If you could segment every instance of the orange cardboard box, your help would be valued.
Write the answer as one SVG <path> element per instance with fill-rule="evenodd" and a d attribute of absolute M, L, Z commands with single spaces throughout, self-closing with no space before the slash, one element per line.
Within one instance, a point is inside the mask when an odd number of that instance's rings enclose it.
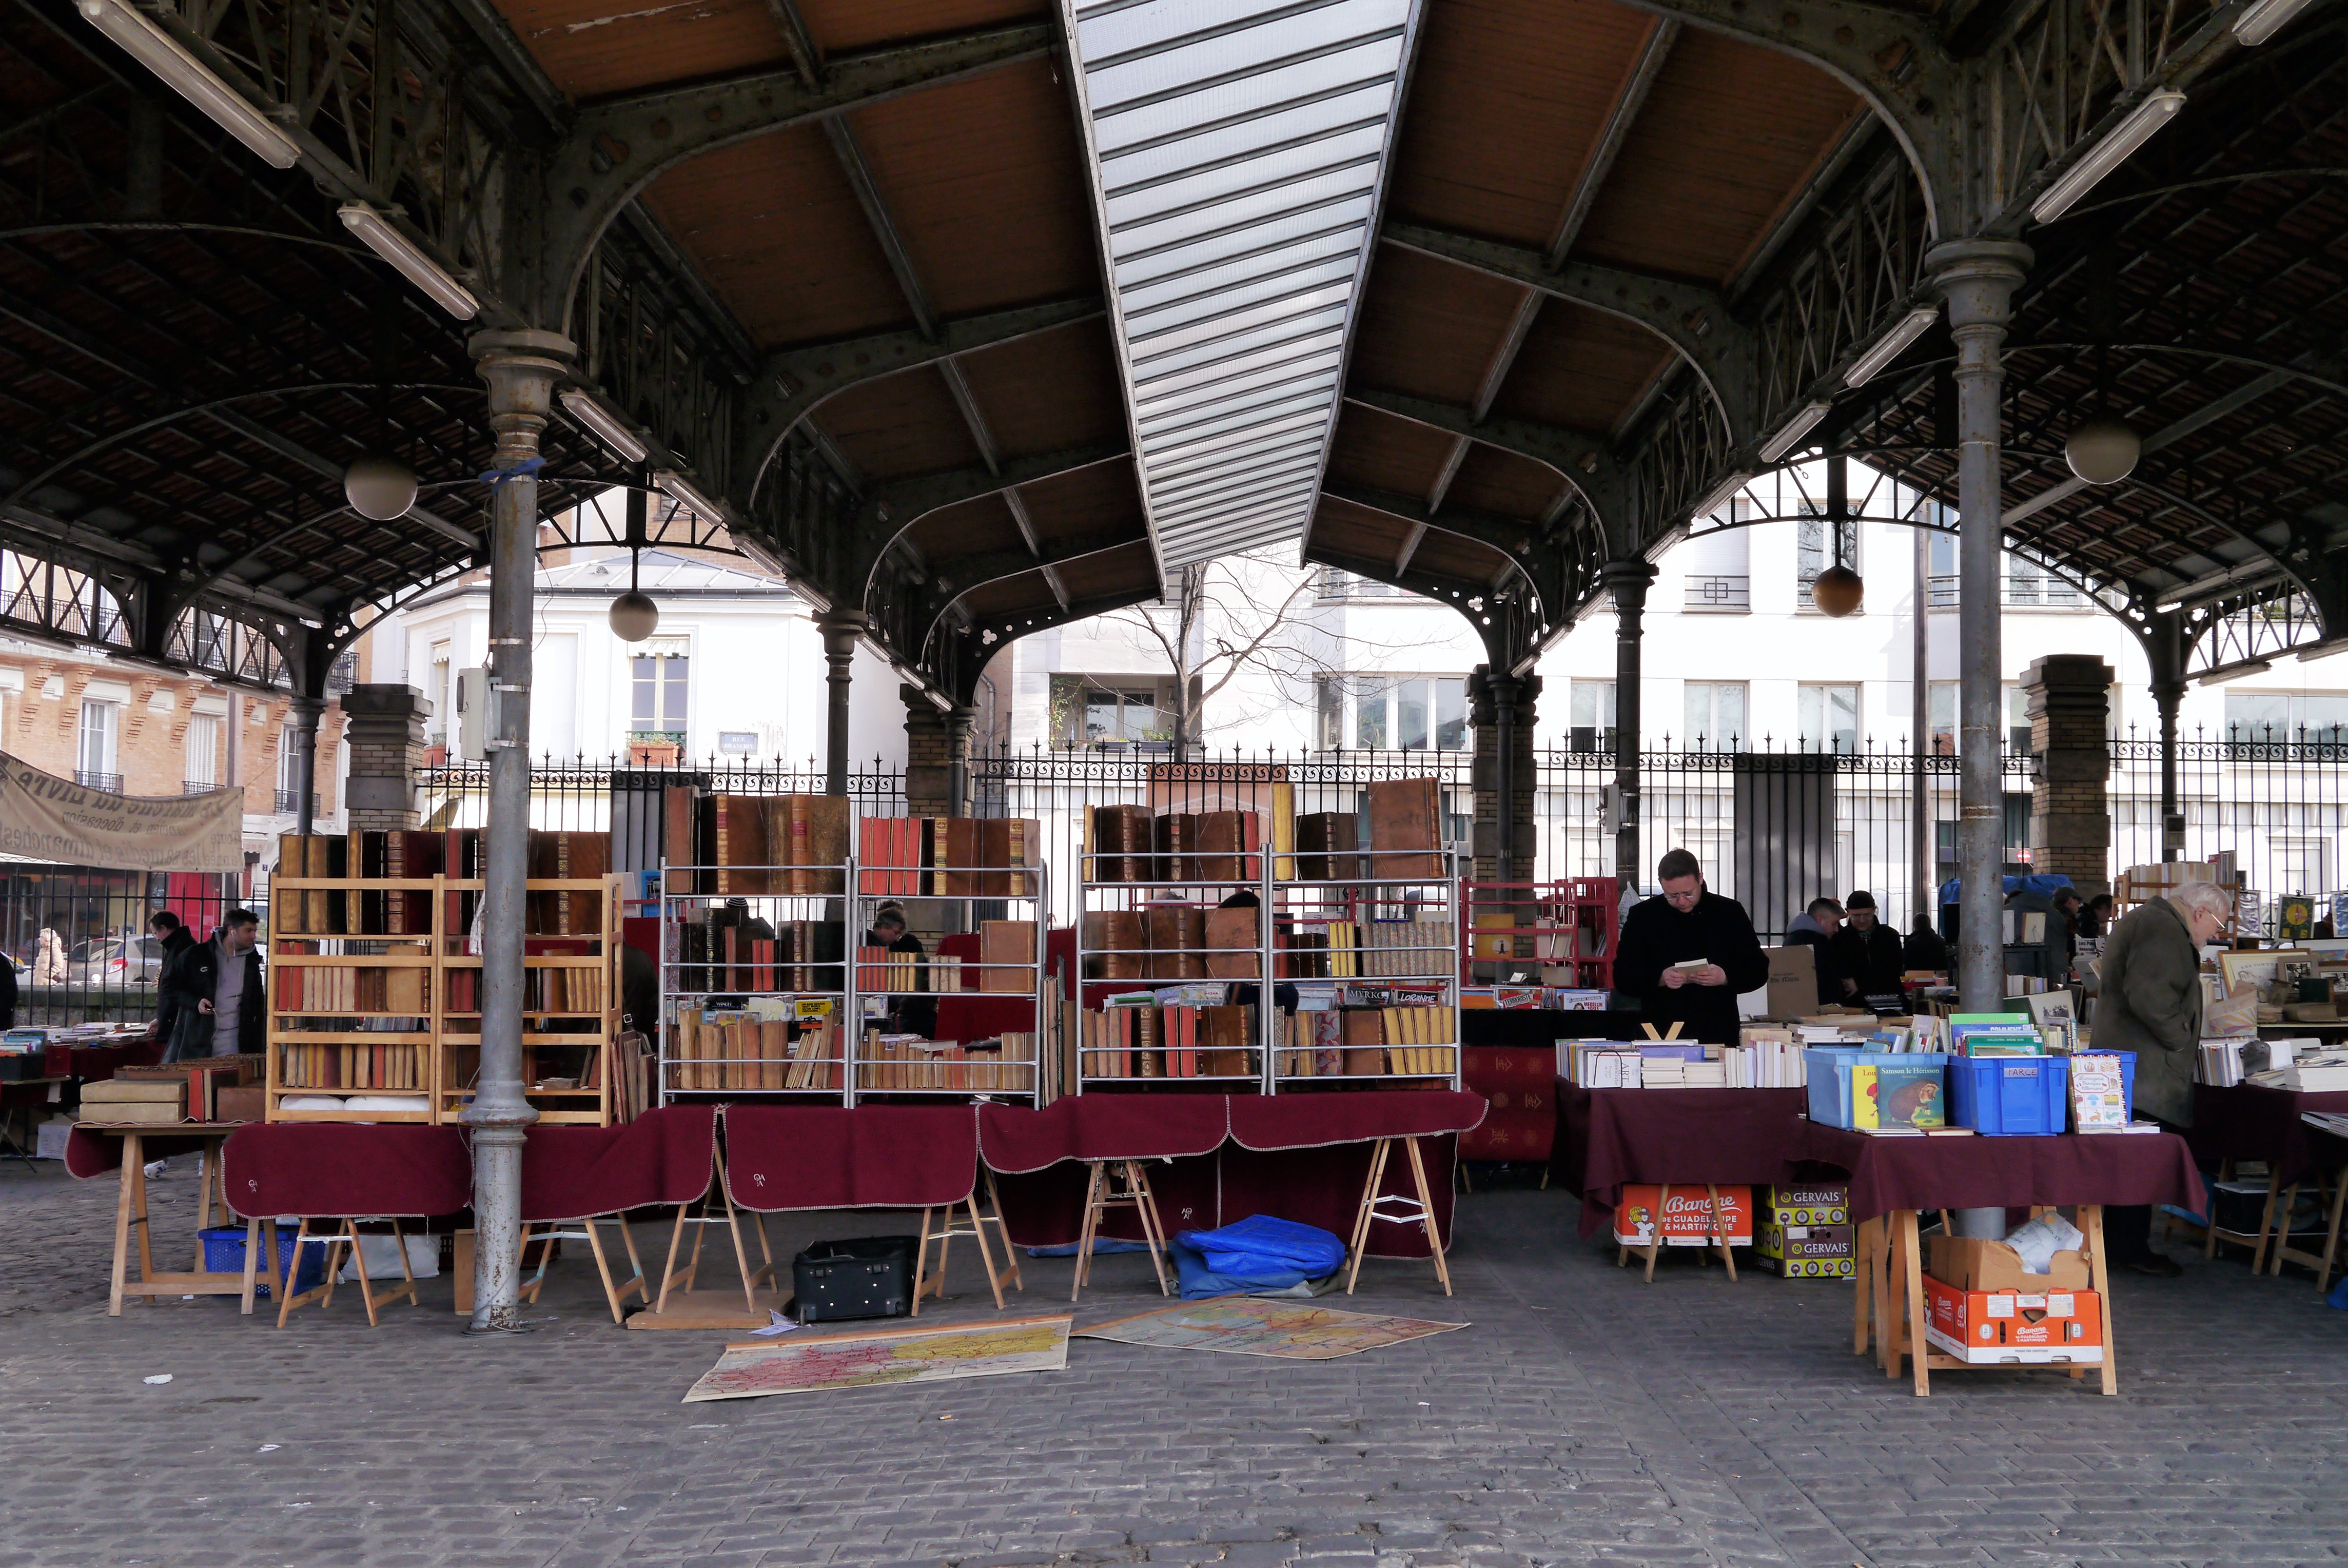
<path fill-rule="evenodd" d="M 1657 1212 L 1662 1207 L 1662 1240 L 1669 1245 L 1704 1245 L 1712 1243 L 1710 1205 L 1704 1186 L 1672 1186 L 1667 1206 L 1659 1185 L 1625 1185 L 1615 1209 L 1615 1237 L 1621 1244 L 1644 1246 L 1653 1240 Z M 1750 1186 L 1718 1186 L 1721 1230 L 1729 1244 L 1750 1246 L 1754 1238 L 1754 1213 Z"/>
<path fill-rule="evenodd" d="M 2013 1292 L 2027 1295 L 2089 1290 L 2092 1277 L 2086 1257 L 2076 1250 L 2053 1253 L 2048 1272 L 2041 1274 L 2025 1274 L 2021 1257 L 2012 1246 L 2003 1241 L 1937 1235 L 1929 1238 L 1926 1273 L 1963 1293 Z"/>
<path fill-rule="evenodd" d="M 2024 1295 L 2017 1291 L 1964 1291 L 1929 1275 L 1924 1281 L 1928 1308 L 1926 1336 L 1931 1346 L 1969 1363 L 2024 1365 L 2096 1364 L 2103 1360 L 2103 1307 L 2099 1296 L 2092 1290 L 2050 1290 L 2042 1295 Z"/>

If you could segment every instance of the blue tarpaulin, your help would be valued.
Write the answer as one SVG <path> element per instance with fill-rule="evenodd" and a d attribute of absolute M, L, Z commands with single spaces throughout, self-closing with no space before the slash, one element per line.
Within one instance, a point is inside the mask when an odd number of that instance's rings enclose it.
<path fill-rule="evenodd" d="M 1333 1273 L 1342 1266 L 1346 1253 L 1344 1243 L 1327 1230 L 1260 1214 L 1218 1230 L 1179 1232 L 1171 1244 L 1185 1300 L 1287 1288 Z"/>

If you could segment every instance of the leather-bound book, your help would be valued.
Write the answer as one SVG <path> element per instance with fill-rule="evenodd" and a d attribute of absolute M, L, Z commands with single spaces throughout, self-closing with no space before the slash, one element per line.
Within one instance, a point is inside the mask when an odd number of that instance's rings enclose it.
<path fill-rule="evenodd" d="M 1298 878 L 1304 881 L 1338 882 L 1351 881 L 1360 875 L 1358 858 L 1352 851 L 1357 849 L 1357 820 L 1353 813 L 1324 812 L 1309 814 L 1297 820 L 1296 830 Z"/>
<path fill-rule="evenodd" d="M 1150 950 L 1149 978 L 1159 983 L 1206 978 L 1201 949 L 1205 946 L 1204 910 L 1175 904 L 1152 904 L 1144 913 Z"/>
<path fill-rule="evenodd" d="M 963 897 L 983 896 L 981 824 L 978 820 L 964 818 L 943 819 L 945 853 L 936 861 L 941 868 L 936 873 L 936 893 L 942 897 Z"/>
<path fill-rule="evenodd" d="M 709 808 L 715 825 L 715 892 L 721 894 L 765 894 L 770 892 L 767 875 L 761 868 L 774 863 L 768 841 L 768 810 L 766 798 L 739 795 L 716 795 L 710 798 Z"/>
<path fill-rule="evenodd" d="M 1253 1072 L 1251 1052 L 1254 1045 L 1254 1007 L 1247 1006 L 1211 1006 L 1200 1008 L 1200 1071 L 1209 1077 L 1244 1078 Z"/>
<path fill-rule="evenodd" d="M 1086 979 L 1148 979 L 1149 967 L 1148 937 L 1141 913 L 1129 911 L 1090 911 L 1083 913 L 1083 939 L 1086 951 Z"/>
<path fill-rule="evenodd" d="M 1153 852 L 1153 819 L 1148 808 L 1137 804 L 1094 807 L 1092 815 L 1091 863 L 1085 876 L 1095 882 L 1138 882 L 1157 880 Z"/>
<path fill-rule="evenodd" d="M 1036 891 L 1035 868 L 1040 864 L 1041 822 L 1026 819 L 985 819 L 980 822 L 980 838 L 983 896 L 1008 898 L 1032 897 Z"/>
<path fill-rule="evenodd" d="M 1441 877 L 1445 871 L 1441 849 L 1438 785 L 1434 778 L 1421 778 L 1374 783 L 1367 786 L 1369 848 L 1374 852 L 1365 874 L 1374 880 Z"/>
<path fill-rule="evenodd" d="M 1385 1037 L 1383 1012 L 1375 1008 L 1347 1008 L 1341 1013 L 1342 1039 L 1344 1047 L 1344 1072 L 1348 1076 L 1378 1076 L 1384 1072 Z"/>
<path fill-rule="evenodd" d="M 1152 841 L 1158 866 L 1156 880 L 1175 883 L 1187 883 L 1200 877 L 1198 851 L 1200 819 L 1196 814 L 1169 812 L 1155 818 Z"/>
<path fill-rule="evenodd" d="M 793 880 L 805 885 L 796 890 L 818 896 L 838 895 L 844 891 L 844 873 L 822 868 L 839 867 L 847 861 L 852 827 L 851 801 L 846 795 L 796 796 L 792 820 L 794 867 L 817 869 L 797 871 Z"/>
<path fill-rule="evenodd" d="M 700 864 L 702 852 L 696 826 L 704 814 L 701 790 L 691 785 L 667 785 L 662 789 L 659 857 L 673 865 L 686 866 Z M 700 872 L 682 872 L 672 875 L 666 891 L 675 894 L 702 892 Z"/>
<path fill-rule="evenodd" d="M 1031 965 L 1035 961 L 1035 923 L 1028 920 L 992 920 L 981 922 L 981 976 L 979 989 L 983 992 L 1016 995 L 1034 993 L 1036 987 L 1035 974 L 1028 968 L 1004 968 L 998 965 Z"/>
<path fill-rule="evenodd" d="M 1203 928 L 1206 974 L 1210 978 L 1231 980 L 1253 980 L 1261 977 L 1261 963 L 1259 951 L 1261 910 L 1252 907 L 1215 908 L 1204 912 Z"/>
<path fill-rule="evenodd" d="M 1257 882 L 1262 878 L 1262 817 L 1252 810 L 1223 810 L 1203 813 L 1198 820 L 1198 877 L 1210 882 Z"/>

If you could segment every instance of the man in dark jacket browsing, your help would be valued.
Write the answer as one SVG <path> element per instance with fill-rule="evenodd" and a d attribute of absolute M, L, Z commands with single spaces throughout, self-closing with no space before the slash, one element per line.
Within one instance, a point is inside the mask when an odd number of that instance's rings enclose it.
<path fill-rule="evenodd" d="M 1663 855 L 1656 869 L 1663 893 L 1636 904 L 1624 918 L 1614 966 L 1614 987 L 1639 997 L 1645 1019 L 1664 1034 L 1674 1021 L 1684 1024 L 1681 1038 L 1719 1044 L 1734 1043 L 1739 1025 L 1737 995 L 1766 985 L 1769 965 L 1742 904 L 1705 891 L 1696 857 L 1682 848 Z"/>
<path fill-rule="evenodd" d="M 173 960 L 175 985 L 186 1002 L 177 1012 L 165 1061 L 198 1060 L 212 1057 L 262 1052 L 266 1036 L 266 997 L 262 961 L 256 947 L 258 916 L 249 910 L 232 909 L 215 938 L 188 948 Z"/>

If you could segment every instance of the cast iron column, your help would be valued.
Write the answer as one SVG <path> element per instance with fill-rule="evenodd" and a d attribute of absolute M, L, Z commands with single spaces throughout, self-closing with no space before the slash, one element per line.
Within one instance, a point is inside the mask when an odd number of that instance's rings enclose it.
<path fill-rule="evenodd" d="M 305 838 L 314 831 L 314 779 L 316 748 L 323 700 L 314 696 L 294 696 L 289 703 L 293 753 L 287 774 L 290 787 L 295 794 L 296 831 Z"/>
<path fill-rule="evenodd" d="M 1959 602 L 1961 650 L 1959 866 L 1962 886 L 1956 969 L 1961 1006 L 1969 1011 L 1993 1011 L 2003 999 L 2002 920 L 2003 863 L 2001 716 L 2002 355 L 2013 295 L 2034 256 L 2028 247 L 2013 242 L 1961 239 L 1933 247 L 1925 259 L 1945 304 L 1957 351 L 1957 438 L 1961 526 Z"/>
<path fill-rule="evenodd" d="M 2178 790 L 2179 709 L 2186 686 L 2184 669 L 2186 649 L 2182 611 L 2173 610 L 2154 614 L 2147 638 L 2152 691 L 2159 715 L 2161 836 L 2160 857 L 2163 861 L 2176 861 L 2184 859 L 2185 824 Z"/>
<path fill-rule="evenodd" d="M 1603 569 L 1602 579 L 1616 610 L 1617 628 L 1615 784 L 1621 815 L 1616 827 L 1616 873 L 1622 894 L 1634 894 L 1642 881 L 1640 776 L 1642 624 L 1645 597 L 1658 570 L 1645 560 L 1610 561 Z"/>
<path fill-rule="evenodd" d="M 847 794 L 849 768 L 850 697 L 853 656 L 858 637 L 868 623 L 861 613 L 831 610 L 816 616 L 828 667 L 826 793 L 836 795 Z"/>
<path fill-rule="evenodd" d="M 520 1244 L 520 1176 L 525 1130 L 539 1117 L 523 1094 L 524 940 L 530 811 L 530 706 L 538 487 L 533 468 L 554 387 L 566 371 L 574 346 L 556 334 L 520 330 L 476 334 L 469 345 L 487 387 L 498 477 L 490 499 L 490 582 L 488 732 L 489 793 L 484 861 L 480 1061 L 474 1099 L 462 1114 L 473 1143 L 476 1233 L 473 1332 L 516 1330 Z"/>

